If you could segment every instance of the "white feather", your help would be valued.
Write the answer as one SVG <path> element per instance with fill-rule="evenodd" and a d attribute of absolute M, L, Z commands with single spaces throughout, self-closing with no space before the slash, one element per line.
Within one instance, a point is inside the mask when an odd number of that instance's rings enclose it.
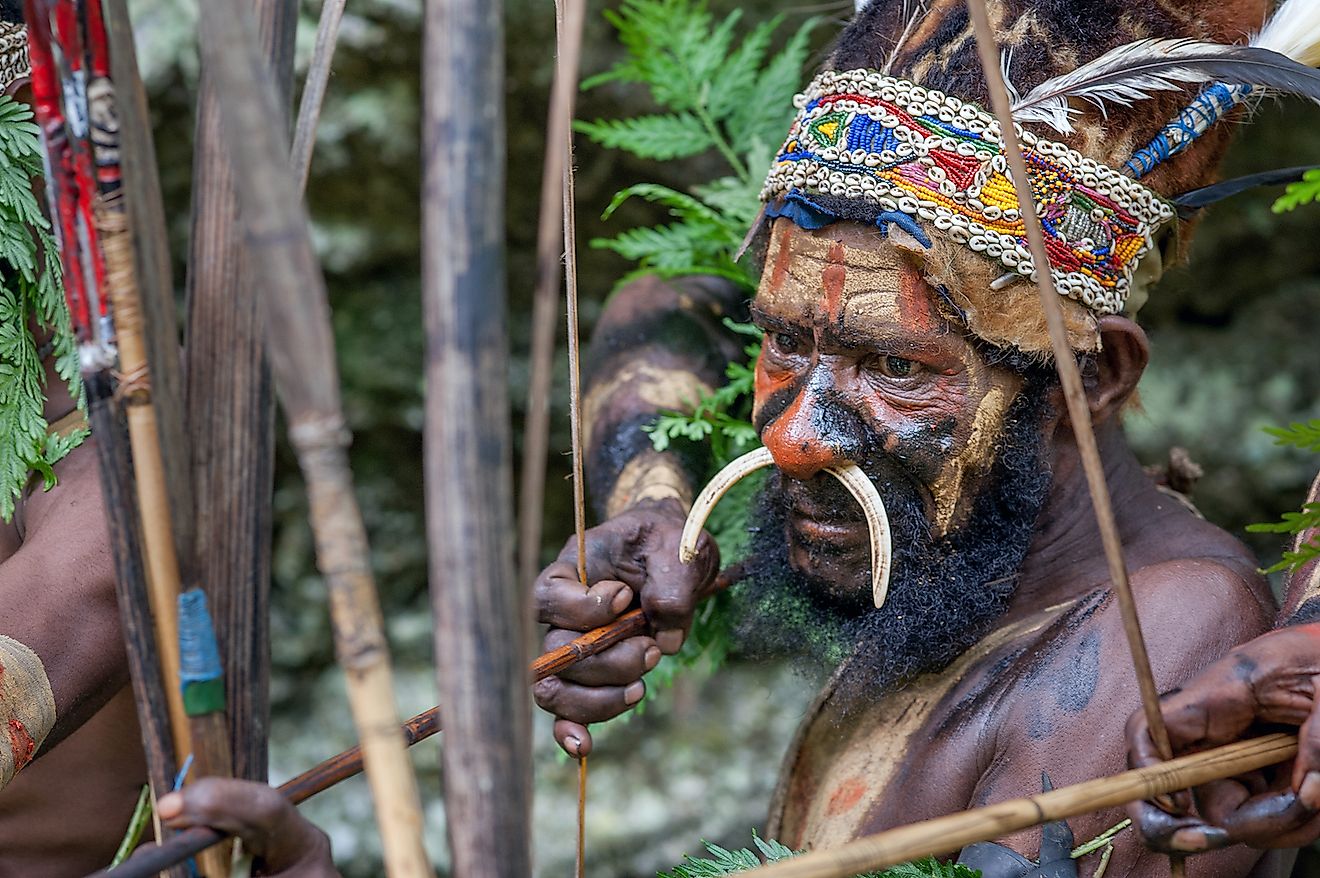
<path fill-rule="evenodd" d="M 1209 77 L 1195 69 L 1169 66 L 1180 58 L 1201 57 L 1226 48 L 1218 44 L 1180 39 L 1146 39 L 1121 46 L 1066 74 L 1047 80 L 1013 103 L 1013 116 L 1018 122 L 1042 122 L 1063 133 L 1071 133 L 1070 116 L 1081 112 L 1067 103 L 1070 97 L 1085 98 L 1103 109 L 1105 101 L 1130 106 L 1133 101 L 1147 99 L 1153 91 L 1176 90 L 1189 83 L 1205 82 Z"/>
<path fill-rule="evenodd" d="M 1251 41 L 1252 45 L 1282 53 L 1299 62 L 1311 67 L 1320 67 L 1320 0 L 1286 0 L 1279 7 L 1258 35 Z"/>
<path fill-rule="evenodd" d="M 855 0 L 855 13 L 860 14 L 868 4 L 871 0 Z"/>

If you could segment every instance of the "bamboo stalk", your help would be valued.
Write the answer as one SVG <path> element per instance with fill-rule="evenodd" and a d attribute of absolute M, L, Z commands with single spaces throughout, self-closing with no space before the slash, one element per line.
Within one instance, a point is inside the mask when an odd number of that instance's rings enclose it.
<path fill-rule="evenodd" d="M 398 727 L 390 659 L 360 511 L 354 497 L 346 450 L 350 438 L 344 426 L 325 285 L 311 246 L 306 215 L 289 165 L 287 140 L 281 127 L 270 122 L 281 117 L 265 64 L 257 53 L 248 11 L 235 0 L 211 0 L 201 5 L 201 41 L 204 61 L 215 74 L 224 132 L 234 166 L 243 170 L 236 174 L 250 251 L 262 283 L 268 352 L 290 426 L 290 435 L 307 483 L 318 564 L 328 586 L 338 659 L 345 672 L 351 708 L 360 739 L 382 839 L 387 874 L 403 878 L 433 874 L 422 844 L 422 819 L 417 786 Z"/>
<path fill-rule="evenodd" d="M 1085 782 L 1022 799 L 1017 799 L 905 826 L 847 843 L 833 849 L 817 851 L 745 872 L 764 878 L 844 878 L 930 856 L 947 855 L 973 843 L 998 839 L 1036 826 L 1159 796 L 1281 763 L 1297 754 L 1297 738 L 1291 735 L 1273 734 L 1107 777 Z"/>
<path fill-rule="evenodd" d="M 294 136 L 292 151 L 293 168 L 301 191 L 306 189 L 315 142 L 316 131 L 331 69 L 346 0 L 323 0 L 314 50 L 302 93 Z"/>
<path fill-rule="evenodd" d="M 269 610 L 275 410 L 271 374 L 265 351 L 261 307 L 249 262 L 232 167 L 225 149 L 212 72 L 203 68 L 198 101 L 194 161 L 192 224 L 187 282 L 187 339 L 185 359 L 188 436 L 193 452 L 193 479 L 197 521 L 196 566 L 214 612 L 229 689 L 228 726 L 235 777 L 266 780 L 269 727 Z M 293 69 L 293 44 L 297 21 L 297 0 L 244 0 L 256 15 L 261 51 L 271 65 L 286 110 Z"/>
<path fill-rule="evenodd" d="M 503 200 L 505 184 L 503 5 L 482 0 L 429 0 L 425 5 L 423 78 L 423 295 L 427 339 L 425 475 L 429 565 L 439 689 L 451 733 L 442 752 L 448 837 L 456 876 L 520 878 L 531 873 L 531 720 L 527 667 L 532 618 L 530 592 L 517 581 L 508 536 L 512 531 L 512 483 L 508 404 Z"/>

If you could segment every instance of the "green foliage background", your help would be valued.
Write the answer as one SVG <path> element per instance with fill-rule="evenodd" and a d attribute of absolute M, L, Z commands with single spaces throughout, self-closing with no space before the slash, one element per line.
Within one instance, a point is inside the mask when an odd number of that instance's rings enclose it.
<path fill-rule="evenodd" d="M 355 436 L 352 458 L 400 671 L 402 711 L 413 712 L 434 704 L 421 494 L 422 347 L 419 279 L 418 142 L 420 0 L 351 0 L 313 164 L 309 200 L 332 297 L 347 411 Z M 1161 464 L 1170 445 L 1184 445 L 1207 470 L 1195 497 L 1207 517 L 1249 539 L 1266 565 L 1279 559 L 1281 536 L 1243 534 L 1243 527 L 1299 507 L 1316 458 L 1275 444 L 1260 427 L 1320 418 L 1320 352 L 1314 315 L 1320 289 L 1320 209 L 1272 214 L 1273 193 L 1256 193 L 1215 209 L 1202 224 L 1189 267 L 1173 270 L 1141 316 L 1152 338 L 1152 365 L 1141 388 L 1146 412 L 1129 417 L 1129 430 L 1144 461 Z M 703 837 L 732 848 L 744 845 L 748 826 L 759 825 L 784 745 L 811 687 L 785 668 L 734 664 L 705 684 L 679 682 L 673 697 L 637 721 L 597 738 L 590 816 L 593 876 L 647 876 L 681 861 Z M 313 571 L 304 497 L 292 455 L 281 449 L 276 498 L 273 776 L 280 780 L 353 742 L 332 653 L 323 588 Z M 514 424 L 522 423 L 536 216 L 554 26 L 549 0 L 507 0 L 509 189 L 507 200 Z M 667 221 L 665 205 L 630 198 L 608 222 L 599 219 L 617 191 L 644 181 L 684 191 L 693 179 L 711 180 L 729 173 L 718 154 L 656 162 L 598 148 L 580 136 L 577 157 L 584 332 L 614 284 L 634 264 L 609 250 L 590 250 L 584 242 Z M 191 0 L 130 0 L 140 30 L 181 287 L 187 231 L 196 72 Z M 1227 174 L 1320 161 L 1317 107 L 1266 105 L 1228 159 Z M 553 759 L 545 725 L 538 726 L 537 846 L 543 875 L 569 873 L 574 771 Z M 338 858 L 349 877 L 381 874 L 365 786 L 349 784 L 306 810 L 332 833 Z M 825 17 L 812 34 L 812 64 L 852 3 L 710 1 L 719 18 L 742 6 L 747 30 L 785 13 L 776 46 L 813 14 Z M 580 95 L 580 119 L 615 119 L 664 110 L 627 82 L 610 80 Z M 572 530 L 566 458 L 552 455 L 544 551 L 548 560 Z M 600 12 L 619 3 L 591 2 L 583 74 L 602 73 L 623 56 Z M 443 818 L 435 747 L 417 748 L 433 854 L 443 863 Z M 551 447 L 568 449 L 561 357 L 555 384 L 560 396 Z M 307 2 L 299 41 L 301 65 L 310 52 L 318 3 Z"/>

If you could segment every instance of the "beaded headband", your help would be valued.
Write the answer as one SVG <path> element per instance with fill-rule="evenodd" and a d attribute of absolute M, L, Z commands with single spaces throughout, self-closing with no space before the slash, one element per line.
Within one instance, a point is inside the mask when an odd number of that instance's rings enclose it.
<path fill-rule="evenodd" d="M 795 101 L 800 111 L 769 173 L 761 195 L 764 202 L 797 201 L 813 206 L 812 196 L 861 200 L 900 220 L 923 219 L 952 240 L 1001 263 L 1008 271 L 1036 279 L 1007 166 L 996 118 L 975 104 L 871 70 L 821 73 Z M 1138 264 L 1154 246 L 1155 233 L 1175 218 L 1174 208 L 1149 188 L 1067 146 L 1019 130 L 1028 163 L 1030 183 L 1044 229 L 1057 289 L 1101 315 L 1123 312 Z"/>

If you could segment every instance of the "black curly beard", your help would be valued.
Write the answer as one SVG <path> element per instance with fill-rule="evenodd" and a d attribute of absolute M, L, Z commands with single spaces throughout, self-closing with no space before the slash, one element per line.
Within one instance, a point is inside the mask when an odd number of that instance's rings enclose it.
<path fill-rule="evenodd" d="M 1041 424 L 1049 408 L 1042 382 L 1029 381 L 1008 409 L 998 455 L 964 525 L 939 538 L 933 538 L 925 506 L 911 482 L 898 478 L 877 479 L 890 520 L 894 549 L 890 591 L 881 610 L 839 596 L 835 586 L 794 569 L 789 560 L 787 533 L 790 504 L 775 472 L 760 495 L 745 580 L 737 587 L 739 615 L 736 631 L 740 651 L 751 657 L 800 656 L 828 669 L 848 660 L 850 669 L 837 684 L 844 705 L 895 691 L 920 674 L 942 669 L 993 629 L 995 621 L 1005 613 L 1016 590 L 1018 576 L 1051 484 Z"/>

